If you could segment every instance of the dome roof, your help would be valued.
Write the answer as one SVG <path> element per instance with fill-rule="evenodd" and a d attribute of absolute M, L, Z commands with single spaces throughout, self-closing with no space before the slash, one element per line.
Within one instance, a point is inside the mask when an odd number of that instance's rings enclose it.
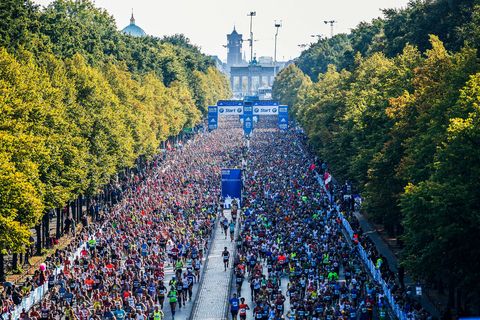
<path fill-rule="evenodd" d="M 146 34 L 143 29 L 138 26 L 135 24 L 135 20 L 132 12 L 132 15 L 130 21 L 130 25 L 129 25 L 122 30 L 123 33 L 133 36 L 137 37 L 141 37 L 146 36 Z"/>

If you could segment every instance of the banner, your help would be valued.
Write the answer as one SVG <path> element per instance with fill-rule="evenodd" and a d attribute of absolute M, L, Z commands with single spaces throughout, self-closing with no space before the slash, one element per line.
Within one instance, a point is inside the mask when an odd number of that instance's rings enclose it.
<path fill-rule="evenodd" d="M 253 130 L 253 111 L 252 102 L 246 102 L 244 103 L 243 112 L 243 124 L 244 134 L 248 136 L 249 135 L 250 135 Z"/>
<path fill-rule="evenodd" d="M 279 105 L 278 101 L 270 100 L 256 100 L 258 101 L 253 101 L 253 106 L 279 106 Z"/>
<path fill-rule="evenodd" d="M 214 106 L 209 106 L 208 109 L 208 130 L 210 131 L 214 130 L 218 128 L 218 107 Z"/>
<path fill-rule="evenodd" d="M 221 172 L 222 193 L 222 197 L 225 199 L 229 198 L 234 199 L 234 198 L 238 199 L 239 203 L 241 203 L 242 183 L 242 169 L 222 169 Z"/>
<path fill-rule="evenodd" d="M 288 128 L 288 119 L 289 121 L 288 112 L 288 106 L 283 106 L 283 105 L 278 107 L 278 126 L 280 130 L 287 130 Z"/>
<path fill-rule="evenodd" d="M 253 109 L 253 114 L 256 115 L 277 115 L 278 113 L 278 106 L 254 106 Z"/>
<path fill-rule="evenodd" d="M 243 105 L 243 101 L 241 100 L 218 100 L 217 102 L 217 106 L 241 106 Z"/>
<path fill-rule="evenodd" d="M 242 106 L 218 106 L 218 115 L 221 116 L 234 116 L 241 115 L 243 114 L 243 110 Z"/>

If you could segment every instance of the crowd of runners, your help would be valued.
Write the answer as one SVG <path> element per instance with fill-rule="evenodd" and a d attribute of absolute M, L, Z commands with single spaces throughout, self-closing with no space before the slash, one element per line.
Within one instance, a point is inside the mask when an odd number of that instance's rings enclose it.
<path fill-rule="evenodd" d="M 362 241 L 367 244 L 367 237 L 357 233 L 354 239 L 348 239 L 344 232 L 338 215 L 342 208 L 350 212 L 353 207 L 349 199 L 347 205 L 341 201 L 331 201 L 316 180 L 314 167 L 326 169 L 309 153 L 305 149 L 303 142 L 304 137 L 294 131 L 286 133 L 273 129 L 256 129 L 250 144 L 247 175 L 245 186 L 241 229 L 237 242 L 234 266 L 236 292 L 229 302 L 232 319 L 259 319 L 263 320 L 290 319 L 344 319 L 355 320 L 386 319 L 388 306 L 381 289 L 370 277 L 363 265 L 351 241 Z M 375 249 L 368 247 L 379 266 L 387 274 L 388 268 L 381 264 L 382 258 Z M 425 319 L 429 316 L 423 310 L 417 311 L 410 307 L 412 319 Z M 249 295 L 242 294 L 242 286 L 249 286 Z"/>
<path fill-rule="evenodd" d="M 380 289 L 369 277 L 350 241 L 361 241 L 371 250 L 372 255 L 382 259 L 361 232 L 356 239 L 347 239 L 338 217 L 339 210 L 350 212 L 343 201 L 332 202 L 318 185 L 312 163 L 321 171 L 326 169 L 305 149 L 304 136 L 294 130 L 279 132 L 271 120 L 258 123 L 248 149 L 244 146 L 241 130 L 219 130 L 198 135 L 184 146 L 168 154 L 164 160 L 154 159 L 154 166 L 119 183 L 119 202 L 104 211 L 99 221 L 84 228 L 66 250 L 58 251 L 47 265 L 47 270 L 36 273 L 34 280 L 39 283 L 48 281 L 50 289 L 47 297 L 35 307 L 22 313 L 21 319 L 119 319 L 164 319 L 164 310 L 169 310 L 174 318 L 175 311 L 191 302 L 193 288 L 199 280 L 203 257 L 207 250 L 212 230 L 217 218 L 226 238 L 235 242 L 236 252 L 222 252 L 225 273 L 233 268 L 236 293 L 229 302 L 232 319 L 296 319 L 300 320 L 333 319 L 366 320 L 387 318 L 387 305 Z M 231 220 L 218 216 L 220 169 L 238 166 L 246 160 L 243 202 L 237 216 L 237 204 L 233 202 Z M 67 257 L 82 243 L 88 244 L 78 259 L 71 260 Z M 51 271 L 60 265 L 64 267 L 56 278 Z M 238 237 L 234 238 L 237 219 L 240 223 Z M 379 267 L 389 276 L 388 269 L 380 262 Z M 414 318 L 426 318 L 426 314 L 418 313 Z M 165 274 L 168 267 L 172 274 Z"/>
<path fill-rule="evenodd" d="M 23 311 L 20 319 L 77 319 L 81 320 L 92 319 L 151 319 L 158 320 L 164 318 L 163 309 L 168 308 L 174 318 L 175 311 L 192 301 L 192 288 L 199 280 L 202 258 L 208 248 L 210 235 L 217 217 L 220 169 L 236 165 L 239 158 L 237 146 L 241 141 L 241 136 L 225 132 L 198 134 L 183 147 L 167 154 L 166 159 L 153 165 L 147 170 L 128 179 L 119 186 L 122 190 L 120 200 L 115 206 L 105 209 L 102 222 L 89 225 L 77 234 L 75 244 L 87 243 L 79 258 L 71 261 L 68 257 L 75 247 L 60 252 L 53 262 L 47 264 L 47 270 L 40 272 L 43 281 L 49 281 L 50 290 L 45 299 L 32 309 Z M 60 265 L 64 266 L 60 274 L 54 278 L 52 270 Z M 174 275 L 166 276 L 166 267 L 173 270 Z"/>
<path fill-rule="evenodd" d="M 343 233 L 337 217 L 337 208 L 330 203 L 319 187 L 314 175 L 308 166 L 315 161 L 303 148 L 295 133 L 280 133 L 275 130 L 256 130 L 248 156 L 249 169 L 245 186 L 244 219 L 235 259 L 235 277 L 239 293 L 243 284 L 243 279 L 247 279 L 253 304 L 250 308 L 255 319 L 330 319 L 372 319 L 375 307 L 384 319 L 386 315 L 386 306 L 379 289 L 370 280 L 361 263 Z M 240 302 L 238 306 L 238 314 L 242 320 L 247 317 L 245 304 Z M 286 292 L 281 291 L 281 281 L 289 281 Z M 237 308 L 233 306 L 232 313 L 236 319 Z M 288 298 L 289 308 L 285 309 L 285 303 Z"/>

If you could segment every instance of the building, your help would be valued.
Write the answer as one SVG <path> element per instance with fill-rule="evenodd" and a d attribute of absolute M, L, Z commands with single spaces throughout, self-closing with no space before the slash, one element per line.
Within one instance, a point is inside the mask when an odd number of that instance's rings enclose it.
<path fill-rule="evenodd" d="M 261 92 L 271 92 L 275 74 L 279 72 L 285 65 L 285 62 L 277 62 L 276 69 L 272 57 L 264 56 L 259 57 L 258 60 L 254 57 L 252 61 L 248 64 L 242 56 L 242 43 L 249 40 L 243 40 L 242 35 L 238 33 L 234 27 L 232 33 L 227 35 L 227 58 L 226 69 L 229 74 L 231 87 L 234 97 L 240 99 L 246 96 L 257 96 Z"/>
<path fill-rule="evenodd" d="M 235 26 L 231 34 L 227 34 L 227 66 L 236 66 L 246 64 L 242 58 L 242 41 L 243 43 L 242 34 L 237 33 Z"/>
<path fill-rule="evenodd" d="M 271 88 L 274 80 L 274 65 L 266 65 L 258 64 L 255 58 L 249 65 L 241 66 L 230 66 L 230 83 L 233 94 L 235 98 L 242 98 L 246 96 L 257 96 L 259 89 Z"/>
<path fill-rule="evenodd" d="M 216 68 L 226 75 L 228 75 L 229 70 L 228 69 L 227 64 L 221 61 L 219 57 L 215 55 L 210 56 L 213 61 L 214 61 Z"/>
<path fill-rule="evenodd" d="M 122 30 L 123 33 L 131 36 L 138 37 L 142 37 L 147 35 L 144 30 L 135 24 L 135 20 L 132 11 L 132 14 L 130 20 L 130 24 Z"/>

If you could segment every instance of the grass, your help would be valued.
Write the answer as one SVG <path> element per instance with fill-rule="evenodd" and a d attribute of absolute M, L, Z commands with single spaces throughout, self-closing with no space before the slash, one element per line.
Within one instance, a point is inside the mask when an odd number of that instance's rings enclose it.
<path fill-rule="evenodd" d="M 12 270 L 6 274 L 6 281 L 14 283 L 20 283 L 24 281 L 28 276 L 32 276 L 36 270 L 39 270 L 39 265 L 45 262 L 46 258 L 50 255 L 54 254 L 57 249 L 61 250 L 65 248 L 73 241 L 74 237 L 71 235 L 65 235 L 59 239 L 59 244 L 49 249 L 43 248 L 40 255 L 31 257 L 29 258 L 30 265 L 26 264 L 22 266 L 19 265 L 16 270 Z M 81 224 L 77 224 L 77 233 L 81 231 L 82 227 Z"/>

